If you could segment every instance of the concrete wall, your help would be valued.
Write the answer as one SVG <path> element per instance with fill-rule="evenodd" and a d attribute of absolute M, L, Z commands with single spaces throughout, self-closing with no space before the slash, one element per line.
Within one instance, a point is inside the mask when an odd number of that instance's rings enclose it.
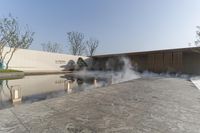
<path fill-rule="evenodd" d="M 86 59 L 89 57 L 80 56 L 76 56 L 64 54 L 52 53 L 40 51 L 31 50 L 23 49 L 18 49 L 14 54 L 14 55 L 9 65 L 9 69 L 13 69 L 27 71 L 59 71 L 64 69 L 60 66 L 62 66 L 67 64 L 69 60 L 73 60 L 76 62 L 79 57 L 83 57 L 81 58 Z M 7 47 L 5 51 L 9 49 Z M 6 60 L 8 59 L 7 57 Z"/>

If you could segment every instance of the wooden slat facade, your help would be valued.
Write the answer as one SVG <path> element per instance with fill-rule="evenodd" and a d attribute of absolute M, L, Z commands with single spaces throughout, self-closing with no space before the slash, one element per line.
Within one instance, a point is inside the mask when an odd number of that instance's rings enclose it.
<path fill-rule="evenodd" d="M 153 54 L 149 54 L 148 57 L 148 70 L 153 71 L 154 71 L 154 55 Z"/>
<path fill-rule="evenodd" d="M 164 52 L 160 53 L 154 53 L 148 54 L 148 70 L 150 71 L 159 72 L 168 71 L 172 72 L 174 71 L 181 70 L 182 68 L 182 52 Z"/>
<path fill-rule="evenodd" d="M 182 52 L 174 52 L 173 55 L 173 67 L 174 67 L 176 71 L 181 71 L 182 69 Z"/>
<path fill-rule="evenodd" d="M 130 53 L 107 55 L 95 56 L 96 62 L 100 62 L 105 63 L 107 58 L 115 58 L 115 60 L 117 60 L 121 57 L 128 57 L 132 62 L 132 64 L 138 66 L 138 70 L 140 71 L 144 71 L 146 70 L 160 73 L 163 72 L 181 73 L 196 74 L 200 74 L 200 47 L 196 47 L 192 48 L 172 49 L 165 50 L 153 51 L 142 52 Z M 101 69 L 106 71 L 106 68 Z"/>

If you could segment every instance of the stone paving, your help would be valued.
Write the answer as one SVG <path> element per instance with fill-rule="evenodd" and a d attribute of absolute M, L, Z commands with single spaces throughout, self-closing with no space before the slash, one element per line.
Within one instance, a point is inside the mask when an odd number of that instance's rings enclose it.
<path fill-rule="evenodd" d="M 200 91 L 189 81 L 183 79 L 169 78 L 146 78 L 117 84 L 102 88 L 97 88 L 89 91 L 81 92 L 47 100 L 30 104 L 21 105 L 13 108 L 5 109 L 0 111 L 0 132 L 10 132 L 21 133 L 25 132 L 42 133 L 46 132 L 51 133 L 95 133 L 152 133 L 200 133 Z"/>
<path fill-rule="evenodd" d="M 200 76 L 195 76 L 197 77 L 193 77 L 190 79 L 193 84 L 200 90 Z"/>

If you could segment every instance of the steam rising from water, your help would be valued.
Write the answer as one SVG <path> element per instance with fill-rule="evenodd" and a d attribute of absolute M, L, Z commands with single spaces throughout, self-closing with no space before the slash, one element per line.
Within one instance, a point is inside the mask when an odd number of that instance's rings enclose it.
<path fill-rule="evenodd" d="M 164 77 L 179 78 L 183 78 L 187 80 L 191 79 L 189 75 L 179 74 L 161 73 L 159 74 L 147 71 L 145 71 L 142 73 L 136 72 L 134 69 L 134 67 L 131 62 L 128 58 L 123 57 L 118 60 L 121 62 L 123 62 L 123 66 L 121 70 L 119 71 L 93 71 L 83 70 L 76 73 L 75 75 L 83 77 L 89 77 L 102 78 L 106 78 L 111 80 L 111 84 L 113 84 L 128 81 L 140 78 L 158 77 Z M 109 66 L 109 68 L 114 67 L 116 66 Z M 109 64 L 108 62 L 105 64 Z M 101 86 L 100 84 L 99 86 Z"/>
<path fill-rule="evenodd" d="M 139 75 L 141 75 L 141 77 L 147 78 L 154 77 L 158 77 L 173 78 L 179 78 L 183 79 L 190 80 L 190 79 L 192 76 L 193 75 L 181 74 L 177 73 L 173 74 L 167 73 L 160 73 L 160 74 L 147 71 L 145 71 Z"/>
<path fill-rule="evenodd" d="M 102 78 L 106 78 L 111 80 L 112 84 L 118 83 L 131 80 L 140 78 L 141 77 L 138 72 L 134 71 L 134 68 L 131 63 L 129 59 L 127 58 L 121 58 L 120 60 L 122 61 L 124 65 L 123 66 L 121 71 L 93 71 L 83 70 L 76 73 L 75 75 L 83 77 L 89 77 Z"/>
<path fill-rule="evenodd" d="M 135 71 L 134 70 L 134 69 L 129 59 L 127 58 L 121 58 L 122 62 L 123 60 L 124 65 L 122 69 L 122 71 L 118 72 L 113 72 L 112 75 L 112 83 L 118 83 L 131 80 L 140 78 L 141 76 Z"/>

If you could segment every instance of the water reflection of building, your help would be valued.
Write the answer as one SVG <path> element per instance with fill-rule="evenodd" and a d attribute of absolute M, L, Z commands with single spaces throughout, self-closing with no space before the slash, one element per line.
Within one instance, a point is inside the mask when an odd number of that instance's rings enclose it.
<path fill-rule="evenodd" d="M 69 94 L 73 92 L 81 91 L 83 86 L 82 87 L 83 83 L 83 80 L 79 79 L 70 78 L 66 79 L 64 85 L 65 91 Z"/>
<path fill-rule="evenodd" d="M 12 102 L 11 101 L 11 90 L 9 86 L 7 89 L 7 81 L 5 80 L 0 80 L 0 109 L 4 106 L 5 102 L 8 103 Z"/>
<path fill-rule="evenodd" d="M 94 80 L 94 87 L 97 87 L 98 86 L 96 77 Z"/>
<path fill-rule="evenodd" d="M 72 93 L 72 85 L 73 81 L 71 80 L 65 80 L 64 85 L 65 91 L 68 93 Z"/>
<path fill-rule="evenodd" d="M 11 90 L 12 102 L 14 103 L 21 102 L 22 98 L 22 93 L 21 89 L 19 85 L 14 85 L 16 86 L 11 86 Z"/>
<path fill-rule="evenodd" d="M 6 104 L 12 105 L 13 103 L 28 102 L 43 100 L 48 98 L 57 97 L 63 95 L 67 93 L 73 93 L 83 91 L 87 89 L 91 89 L 97 87 L 104 86 L 106 82 L 105 80 L 99 79 L 93 78 L 95 77 L 88 78 L 68 76 L 69 77 L 63 77 L 63 75 L 40 75 L 38 76 L 27 76 L 22 79 L 2 81 L 0 79 L 0 109 Z"/>
<path fill-rule="evenodd" d="M 38 94 L 40 97 L 43 96 L 45 100 L 45 96 L 46 97 L 56 97 L 54 96 L 59 95 L 62 93 L 55 93 L 58 92 L 63 92 L 64 95 L 64 90 L 63 85 L 65 80 L 59 77 L 62 75 L 41 75 L 39 76 L 27 76 L 22 79 L 12 80 L 7 80 L 9 81 L 4 80 L 0 80 L 0 108 L 2 108 L 2 106 L 7 106 L 4 104 L 10 104 L 18 102 L 24 99 L 33 100 L 33 102 L 35 97 L 37 99 Z M 46 96 L 49 94 L 51 94 L 51 96 Z"/>

